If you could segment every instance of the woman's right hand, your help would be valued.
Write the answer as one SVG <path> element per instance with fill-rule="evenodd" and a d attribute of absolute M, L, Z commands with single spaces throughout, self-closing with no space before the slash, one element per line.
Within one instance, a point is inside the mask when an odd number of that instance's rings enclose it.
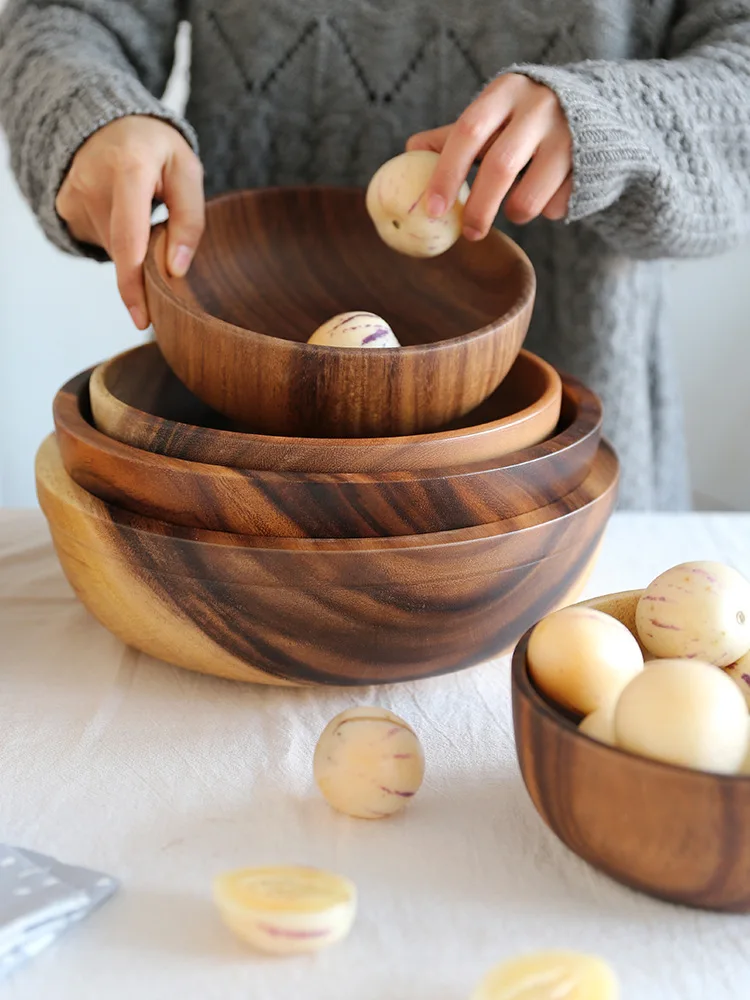
<path fill-rule="evenodd" d="M 179 131 L 167 123 L 148 116 L 127 116 L 110 123 L 93 134 L 78 150 L 57 196 L 56 208 L 75 240 L 103 247 L 115 263 L 120 294 L 137 328 L 144 331 L 149 324 L 143 277 L 143 266 L 149 242 L 153 199 L 161 199 L 169 209 L 167 263 L 171 275 L 181 277 L 187 272 L 203 232 L 205 211 L 201 163 Z"/>

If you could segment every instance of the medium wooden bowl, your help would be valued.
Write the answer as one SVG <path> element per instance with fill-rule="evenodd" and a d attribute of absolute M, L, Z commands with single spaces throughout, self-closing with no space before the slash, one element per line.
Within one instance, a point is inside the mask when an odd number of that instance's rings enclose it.
<path fill-rule="evenodd" d="M 96 426 L 108 436 L 140 449 L 195 462 L 261 471 L 361 473 L 425 470 L 492 461 L 545 440 L 556 429 L 561 407 L 561 380 L 554 367 L 534 355 L 522 350 L 509 373 L 492 395 L 476 410 L 453 423 L 452 429 L 405 437 L 359 439 L 290 437 L 245 433 L 194 396 L 174 375 L 155 344 L 144 344 L 100 365 L 92 374 L 90 385 L 91 406 Z"/>
<path fill-rule="evenodd" d="M 532 682 L 526 662 L 528 632 L 514 651 L 512 673 L 513 711 L 517 753 L 523 778 L 535 806 L 547 825 L 569 848 L 593 866 L 627 886 L 664 900 L 697 908 L 750 913 L 750 779 L 702 773 L 636 756 L 597 742 L 577 732 L 576 720 L 544 697 Z M 642 591 L 610 595 L 585 603 L 619 619 L 635 634 L 635 608 Z"/>
<path fill-rule="evenodd" d="M 461 240 L 446 254 L 428 261 L 399 255 L 382 242 L 367 214 L 362 190 L 310 187 L 269 189 L 226 194 L 208 203 L 206 231 L 187 279 L 174 279 L 165 272 L 165 226 L 155 228 L 145 265 L 147 300 L 157 340 L 174 373 L 200 398 L 219 411 L 263 433 L 351 437 L 404 435 L 437 429 L 477 407 L 505 377 L 522 346 L 533 307 L 536 281 L 531 263 L 520 248 L 496 229 L 479 244 Z M 391 349 L 344 349 L 310 345 L 305 342 L 319 325 L 336 314 L 349 310 L 378 312 L 390 323 L 404 347 Z"/>
<path fill-rule="evenodd" d="M 54 419 L 65 468 L 77 484 L 100 499 L 135 513 L 190 527 L 264 536 L 338 538 L 420 534 L 483 525 L 534 510 L 570 493 L 586 478 L 597 451 L 601 430 L 601 406 L 595 395 L 573 379 L 566 383 L 566 414 L 558 435 L 547 442 L 495 462 L 429 472 L 399 472 L 364 475 L 283 473 L 231 469 L 169 458 L 122 444 L 97 431 L 91 422 L 88 394 L 89 373 L 82 373 L 66 385 L 55 398 Z"/>
<path fill-rule="evenodd" d="M 579 489 L 546 508 L 496 525 L 421 536 L 353 540 L 265 539 L 187 529 L 130 514 L 103 503 L 76 485 L 65 472 L 56 441 L 49 437 L 37 456 L 37 490 L 63 569 L 83 603 L 116 636 L 151 655 L 194 670 L 242 680 L 301 684 L 366 685 L 408 680 L 467 668 L 506 650 L 530 624 L 566 598 L 587 570 L 615 503 L 619 464 L 610 448 L 603 443 L 589 476 Z"/>

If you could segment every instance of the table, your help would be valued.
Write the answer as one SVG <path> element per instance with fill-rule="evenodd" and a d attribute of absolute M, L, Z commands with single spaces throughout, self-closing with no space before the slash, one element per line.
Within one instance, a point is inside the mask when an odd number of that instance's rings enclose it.
<path fill-rule="evenodd" d="M 619 969 L 625 1000 L 736 1000 L 750 995 L 750 919 L 698 913 L 649 900 L 608 881 L 567 851 L 542 824 L 523 789 L 513 752 L 507 658 L 455 676 L 398 687 L 352 691 L 264 689 L 198 676 L 148 659 L 110 637 L 75 600 L 57 565 L 39 512 L 0 512 L 0 839 L 109 872 L 124 883 L 119 896 L 10 979 L 3 994 L 13 1000 L 391 1000 L 467 1000 L 486 968 L 522 950 L 560 946 L 601 953 Z M 223 869 L 275 862 L 310 863 L 354 877 L 360 891 L 360 915 L 348 942 L 315 957 L 275 960 L 250 955 L 220 924 L 210 901 L 210 879 Z M 310 759 L 319 732 L 334 714 L 355 703 L 379 703 L 407 717 L 424 739 L 428 768 L 424 787 L 408 811 L 392 821 L 369 823 L 334 815 L 313 788 Z M 750 515 L 618 515 L 612 520 L 588 595 L 638 587 L 669 566 L 688 558 L 721 559 L 750 575 Z"/>

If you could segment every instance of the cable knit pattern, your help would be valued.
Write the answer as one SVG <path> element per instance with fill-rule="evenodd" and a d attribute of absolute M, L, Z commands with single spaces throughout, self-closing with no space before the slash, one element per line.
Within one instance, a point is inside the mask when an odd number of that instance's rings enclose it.
<path fill-rule="evenodd" d="M 569 120 L 574 142 L 574 189 L 566 225 L 538 221 L 522 229 L 504 226 L 529 252 L 539 277 L 538 302 L 527 345 L 592 385 L 606 401 L 606 428 L 623 462 L 621 505 L 632 508 L 683 508 L 688 498 L 682 419 L 664 311 L 661 258 L 715 253 L 730 248 L 750 233 L 750 0 L 474 0 L 414 0 L 184 0 L 12 0 L 0 21 L 0 120 L 8 133 L 17 180 L 50 239 L 70 252 L 80 252 L 54 211 L 55 197 L 73 155 L 82 142 L 101 125 L 127 114 L 153 114 L 173 123 L 195 147 L 199 139 L 209 195 L 231 188 L 300 182 L 365 183 L 383 160 L 401 150 L 410 133 L 453 120 L 489 79 L 512 68 L 555 90 Z M 177 119 L 158 102 L 171 68 L 177 24 L 186 18 L 193 27 L 192 89 L 185 122 Z"/>

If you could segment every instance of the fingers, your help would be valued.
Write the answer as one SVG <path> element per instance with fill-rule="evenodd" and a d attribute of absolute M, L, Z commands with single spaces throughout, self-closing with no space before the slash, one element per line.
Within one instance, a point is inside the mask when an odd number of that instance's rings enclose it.
<path fill-rule="evenodd" d="M 543 142 L 534 156 L 525 174 L 507 199 L 505 205 L 505 214 L 510 221 L 517 224 L 526 224 L 541 215 L 569 176 L 570 168 L 570 146 L 556 142 Z"/>
<path fill-rule="evenodd" d="M 170 159 L 163 172 L 163 198 L 169 210 L 168 231 L 167 265 L 172 275 L 182 277 L 187 273 L 203 233 L 205 222 L 205 207 L 203 185 L 203 172 L 200 162 L 188 148 Z"/>
<path fill-rule="evenodd" d="M 464 211 L 464 235 L 469 239 L 477 240 L 485 237 L 492 226 L 502 203 L 518 176 L 531 161 L 545 136 L 547 124 L 543 113 L 513 116 L 507 127 L 492 145 L 483 160 Z M 529 168 L 527 176 L 533 168 L 533 164 Z"/>
<path fill-rule="evenodd" d="M 567 216 L 570 198 L 572 193 L 573 180 L 572 175 L 568 175 L 566 180 L 550 201 L 543 211 L 542 214 L 547 218 L 554 221 L 563 219 Z"/>
<path fill-rule="evenodd" d="M 409 138 L 406 145 L 407 151 L 423 150 L 441 153 L 444 147 L 447 138 L 453 126 L 451 124 L 438 128 L 422 132 L 414 135 Z"/>
<path fill-rule="evenodd" d="M 427 208 L 430 215 L 439 217 L 452 207 L 462 185 L 475 161 L 481 156 L 482 151 L 495 133 L 502 127 L 512 111 L 515 89 L 509 82 L 510 78 L 505 78 L 505 85 L 491 85 L 461 115 L 446 137 L 439 161 L 427 192 Z"/>
<path fill-rule="evenodd" d="M 116 268 L 118 286 L 122 299 L 138 329 L 143 330 L 148 327 L 149 321 L 143 278 L 143 266 L 149 242 L 151 223 L 151 205 L 158 178 L 153 169 L 144 164 L 135 163 L 117 174 L 114 179 L 108 240 L 105 244 Z"/>

